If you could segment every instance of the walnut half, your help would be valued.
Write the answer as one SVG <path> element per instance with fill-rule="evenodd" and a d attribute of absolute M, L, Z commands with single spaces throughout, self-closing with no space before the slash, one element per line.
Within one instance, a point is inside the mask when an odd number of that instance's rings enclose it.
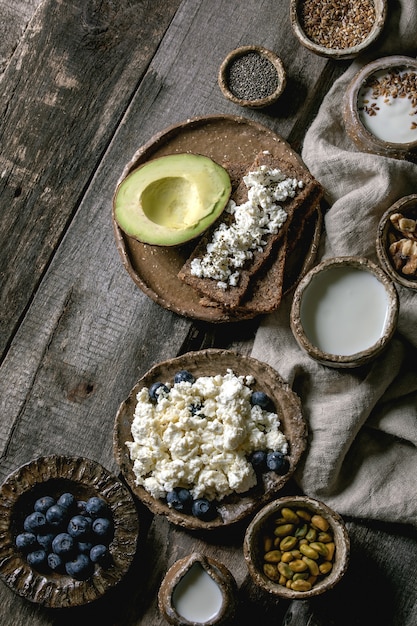
<path fill-rule="evenodd" d="M 417 277 L 417 240 L 412 240 L 408 238 L 403 238 L 397 241 L 396 241 L 389 246 L 389 252 L 393 263 L 396 270 L 407 276 Z"/>
<path fill-rule="evenodd" d="M 390 216 L 390 220 L 394 228 L 398 231 L 405 237 L 412 240 L 417 241 L 417 221 L 411 218 L 405 217 L 399 213 L 394 213 Z"/>

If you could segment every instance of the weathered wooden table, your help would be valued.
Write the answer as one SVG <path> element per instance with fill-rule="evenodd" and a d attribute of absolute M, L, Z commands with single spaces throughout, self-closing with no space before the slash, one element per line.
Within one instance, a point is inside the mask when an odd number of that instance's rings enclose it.
<path fill-rule="evenodd" d="M 348 62 L 330 62 L 309 52 L 298 44 L 290 29 L 288 2 L 268 0 L 227 1 L 179 0 L 71 0 L 22 0 L 11 4 L 1 3 L 1 117 L 0 336 L 1 366 L 0 479 L 36 456 L 57 453 L 90 457 L 117 474 L 112 448 L 112 430 L 117 409 L 139 377 L 154 363 L 194 349 L 225 347 L 249 354 L 258 321 L 216 325 L 186 319 L 159 306 L 138 289 L 123 267 L 115 245 L 111 219 L 111 201 L 116 181 L 137 148 L 162 129 L 192 117 L 216 114 L 242 115 L 258 121 L 282 135 L 299 152 L 304 135 L 330 85 L 346 68 Z M 240 588 L 237 623 L 350 625 L 363 624 L 410 626 L 417 623 L 415 537 L 410 529 L 346 520 L 352 541 L 351 564 L 343 581 L 330 593 L 313 601 L 279 602 L 258 593 L 249 580 L 241 549 L 245 525 L 205 536 L 188 533 L 141 508 L 141 535 L 138 555 L 132 571 L 115 592 L 84 608 L 65 611 L 43 609 L 22 599 L 0 584 L 0 624 L 17 626 L 53 624 L 163 625 L 157 606 L 157 591 L 167 568 L 177 559 L 198 548 L 228 565 Z M 255 43 L 279 52 L 289 76 L 286 92 L 273 112 L 242 110 L 224 99 L 216 81 L 220 63 L 232 48 Z"/>

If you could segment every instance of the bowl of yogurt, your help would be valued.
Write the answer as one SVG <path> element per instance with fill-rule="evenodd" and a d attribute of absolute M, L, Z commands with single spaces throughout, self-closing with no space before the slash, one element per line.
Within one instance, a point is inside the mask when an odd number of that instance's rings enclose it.
<path fill-rule="evenodd" d="M 316 360 L 326 366 L 341 368 L 349 368 L 361 366 L 377 356 L 386 346 L 395 331 L 398 317 L 398 295 L 393 283 L 381 268 L 365 257 L 335 257 L 321 262 L 302 279 L 295 291 L 291 309 L 290 323 L 293 334 L 300 347 Z"/>
<path fill-rule="evenodd" d="M 406 56 L 390 56 L 381 58 L 366 65 L 357 73 L 349 85 L 345 95 L 343 116 L 347 133 L 360 150 L 399 159 L 415 160 L 417 156 L 417 60 Z"/>

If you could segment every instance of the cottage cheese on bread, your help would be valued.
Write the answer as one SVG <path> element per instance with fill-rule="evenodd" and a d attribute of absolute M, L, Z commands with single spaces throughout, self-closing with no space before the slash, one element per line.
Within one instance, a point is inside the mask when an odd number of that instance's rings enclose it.
<path fill-rule="evenodd" d="M 137 484 L 142 486 L 155 498 L 163 498 L 177 486 L 188 488 L 194 498 L 205 497 L 211 500 L 220 500 L 232 493 L 244 493 L 257 484 L 256 475 L 248 458 L 253 451 L 263 449 L 288 453 L 288 443 L 280 428 L 280 421 L 277 414 L 252 405 L 250 401 L 254 379 L 250 376 L 237 376 L 229 368 L 225 375 L 198 377 L 195 382 L 165 383 L 169 393 L 161 392 L 157 403 L 152 402 L 146 386 L 139 391 L 131 430 L 133 442 L 125 442 L 129 449 Z"/>

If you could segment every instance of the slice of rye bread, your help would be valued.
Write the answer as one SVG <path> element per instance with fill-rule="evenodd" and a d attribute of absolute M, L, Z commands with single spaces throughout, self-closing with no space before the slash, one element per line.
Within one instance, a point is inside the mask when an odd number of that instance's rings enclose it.
<path fill-rule="evenodd" d="M 315 197 L 313 193 L 297 212 L 297 219 L 293 219 L 292 226 L 276 248 L 271 253 L 270 257 L 261 269 L 252 279 L 247 292 L 240 305 L 233 309 L 236 314 L 255 313 L 259 315 L 269 313 L 277 309 L 281 302 L 288 256 L 296 249 L 297 245 L 303 237 L 305 228 L 310 218 L 319 205 L 322 194 L 321 189 L 317 187 Z M 218 307 L 225 308 L 220 303 L 203 296 L 199 302 L 204 306 Z"/>
<path fill-rule="evenodd" d="M 319 184 L 311 175 L 306 168 L 275 157 L 268 152 L 263 152 L 258 155 L 253 163 L 242 172 L 241 166 L 237 166 L 230 172 L 236 182 L 237 176 L 241 177 L 240 182 L 232 196 L 238 206 L 247 200 L 247 189 L 242 176 L 262 165 L 266 165 L 270 169 L 278 168 L 287 176 L 304 182 L 303 188 L 298 190 L 295 196 L 281 203 L 287 214 L 286 221 L 277 233 L 266 237 L 266 244 L 261 251 L 256 251 L 251 259 L 241 271 L 238 286 L 224 289 L 218 286 L 216 279 L 200 278 L 191 274 L 191 263 L 194 258 L 202 257 L 205 253 L 207 244 L 211 241 L 213 231 L 217 228 L 222 221 L 227 222 L 233 220 L 233 216 L 227 213 L 223 213 L 213 226 L 200 240 L 178 274 L 180 279 L 198 291 L 200 295 L 211 301 L 219 302 L 223 307 L 236 308 L 241 304 L 248 292 L 252 280 L 273 255 L 274 248 L 277 248 L 279 242 L 284 239 L 295 214 L 299 211 L 304 213 L 305 207 L 309 206 L 321 188 Z"/>

